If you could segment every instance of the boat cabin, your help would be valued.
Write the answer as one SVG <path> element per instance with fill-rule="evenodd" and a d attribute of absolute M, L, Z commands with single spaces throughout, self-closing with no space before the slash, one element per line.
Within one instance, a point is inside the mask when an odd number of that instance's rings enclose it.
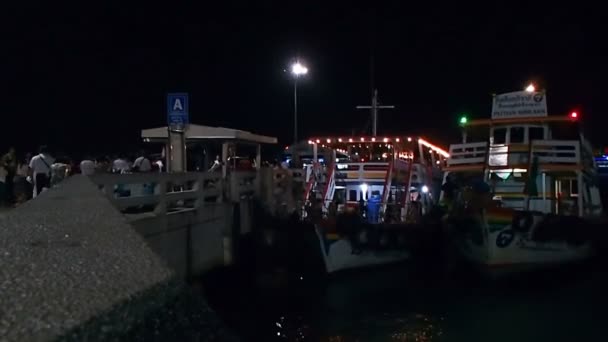
<path fill-rule="evenodd" d="M 300 164 L 308 170 L 305 200 L 319 199 L 327 209 L 331 203 L 335 203 L 340 210 L 347 207 L 355 208 L 367 203 L 372 204 L 377 202 L 380 210 L 384 211 L 388 203 L 396 203 L 405 209 L 410 202 L 420 203 L 423 211 L 428 210 L 434 198 L 438 198 L 441 179 L 440 171 L 448 156 L 448 152 L 420 137 L 381 137 L 365 136 L 363 137 L 316 137 L 309 139 L 307 145 L 292 146 L 286 151 L 289 156 L 297 155 L 295 164 Z M 432 189 L 437 189 L 434 194 Z"/>
<path fill-rule="evenodd" d="M 492 197 L 493 205 L 520 210 L 538 211 L 547 214 L 572 215 L 600 215 L 601 209 L 596 167 L 592 147 L 580 130 L 580 119 L 578 113 L 574 112 L 568 115 L 528 117 L 500 118 L 467 121 L 461 120 L 462 143 L 450 145 L 446 169 L 446 180 L 456 188 L 461 188 L 477 179 L 489 185 Z"/>

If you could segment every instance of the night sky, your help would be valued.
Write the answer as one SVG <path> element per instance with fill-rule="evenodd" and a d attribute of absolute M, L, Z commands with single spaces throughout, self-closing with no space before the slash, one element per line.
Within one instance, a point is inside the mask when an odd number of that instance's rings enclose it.
<path fill-rule="evenodd" d="M 382 103 L 395 105 L 398 109 L 381 112 L 379 134 L 421 134 L 445 144 L 458 135 L 457 122 L 460 113 L 469 113 L 471 117 L 490 117 L 491 93 L 520 90 L 531 80 L 547 90 L 549 111 L 552 115 L 565 114 L 574 108 L 580 111 L 594 144 L 608 144 L 603 129 L 608 71 L 605 45 L 607 32 L 598 9 L 582 8 L 570 1 L 564 9 L 541 4 L 464 6 L 460 3 L 447 7 L 434 2 L 422 8 L 401 0 L 361 8 L 347 2 L 333 3 L 251 1 L 248 5 L 233 1 L 191 4 L 174 2 L 150 3 L 87 1 L 64 7 L 57 2 L 46 1 L 42 4 L 3 4 L 0 13 L 0 77 L 1 117 L 0 150 L 5 151 L 10 143 L 23 151 L 43 143 L 75 155 L 84 152 L 111 152 L 137 148 L 139 129 L 164 125 L 166 119 L 165 100 L 166 92 L 190 92 L 191 123 L 244 129 L 278 137 L 282 144 L 291 142 L 293 122 L 293 80 L 285 70 L 292 59 L 298 56 L 311 70 L 299 84 L 300 137 L 360 133 L 368 122 L 369 111 L 354 109 L 370 102 L 370 56 L 374 55 L 374 84 L 379 90 Z"/>

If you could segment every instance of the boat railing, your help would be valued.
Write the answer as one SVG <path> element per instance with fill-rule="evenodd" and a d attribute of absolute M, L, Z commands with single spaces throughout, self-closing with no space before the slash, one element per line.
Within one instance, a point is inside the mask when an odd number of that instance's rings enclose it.
<path fill-rule="evenodd" d="M 581 146 L 579 141 L 549 140 L 534 140 L 529 144 L 498 144 L 490 145 L 485 142 L 481 142 L 462 144 L 454 144 L 450 146 L 450 157 L 448 160 L 448 166 L 461 166 L 468 165 L 483 164 L 487 161 L 488 165 L 492 167 L 524 167 L 528 165 L 530 161 L 530 156 L 537 157 L 540 164 L 579 164 L 581 161 Z M 487 152 L 489 155 L 486 160 Z"/>
<path fill-rule="evenodd" d="M 485 162 L 486 156 L 488 149 L 488 142 L 473 142 L 475 143 L 455 144 L 450 145 L 449 155 L 451 155 L 447 161 L 448 166 L 456 165 L 477 164 L 481 164 Z"/>
<path fill-rule="evenodd" d="M 416 220 L 416 216 L 414 212 L 403 212 L 408 210 L 402 202 L 390 201 L 381 201 L 374 203 L 378 208 L 376 217 L 370 217 L 370 211 L 368 211 L 369 202 L 366 201 L 363 212 L 359 203 L 337 203 L 332 200 L 321 201 L 305 201 L 301 215 L 302 218 L 312 218 L 314 217 L 326 219 L 336 218 L 340 214 L 348 212 L 355 213 L 369 220 L 379 223 L 411 222 Z M 315 215 L 314 211 L 319 210 L 320 212 Z M 315 210 L 315 202 L 318 206 Z M 416 201 L 409 203 L 420 203 Z"/>
<path fill-rule="evenodd" d="M 532 155 L 538 158 L 538 162 L 544 164 L 549 164 L 553 163 L 558 164 L 579 164 L 581 160 L 581 149 L 579 141 L 549 140 L 534 140 L 531 145 L 532 147 Z"/>

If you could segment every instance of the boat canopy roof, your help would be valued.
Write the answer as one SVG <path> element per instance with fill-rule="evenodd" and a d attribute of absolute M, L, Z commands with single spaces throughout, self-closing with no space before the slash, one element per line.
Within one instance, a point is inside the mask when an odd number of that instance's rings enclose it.
<path fill-rule="evenodd" d="M 364 143 L 367 144 L 402 144 L 402 146 L 408 143 L 418 143 L 438 153 L 447 158 L 449 155 L 446 150 L 420 137 L 414 136 L 388 137 L 390 136 L 358 136 L 356 137 L 316 137 L 308 139 L 308 144 L 312 145 L 315 144 L 321 144 L 321 147 L 326 148 L 324 147 L 334 148 L 341 145 L 358 144 Z"/>
<path fill-rule="evenodd" d="M 564 116 L 554 116 L 532 117 L 509 118 L 497 119 L 482 119 L 472 120 L 460 125 L 464 127 L 479 126 L 507 125 L 518 124 L 533 124 L 556 123 L 560 122 L 569 123 L 578 123 L 578 115 L 573 115 L 577 113 L 571 113 L 570 115 Z"/>
<path fill-rule="evenodd" d="M 246 131 L 235 129 L 221 127 L 203 126 L 204 125 L 189 124 L 185 130 L 186 140 L 233 140 L 246 143 L 267 144 L 276 144 L 278 141 L 276 137 L 272 137 L 256 134 Z M 166 141 L 168 138 L 168 126 L 146 129 L 141 130 L 141 137 L 146 141 Z"/>

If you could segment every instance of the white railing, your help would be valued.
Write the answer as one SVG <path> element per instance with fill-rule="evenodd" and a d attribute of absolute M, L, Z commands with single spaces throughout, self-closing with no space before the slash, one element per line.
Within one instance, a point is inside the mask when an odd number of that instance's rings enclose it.
<path fill-rule="evenodd" d="M 488 142 L 476 142 L 474 143 L 458 144 L 454 144 L 450 145 L 449 155 L 450 156 L 447 161 L 448 166 L 455 165 L 478 164 L 485 162 L 488 148 Z"/>
<path fill-rule="evenodd" d="M 122 211 L 133 208 L 151 207 L 150 211 L 157 213 L 169 213 L 177 211 L 194 210 L 206 202 L 215 202 L 223 200 L 226 194 L 235 201 L 246 195 L 253 195 L 256 191 L 256 171 L 238 171 L 230 173 L 227 183 L 222 178 L 221 173 L 217 172 L 197 173 L 152 173 L 120 174 L 98 174 L 90 176 L 91 180 L 100 187 L 100 188 L 118 209 Z"/>
<path fill-rule="evenodd" d="M 357 163 L 337 163 L 335 168 L 336 178 L 344 182 L 355 181 L 360 182 L 384 180 L 385 176 L 384 174 L 380 176 L 370 178 L 365 176 L 373 172 L 387 173 L 389 166 L 389 162 L 359 162 Z"/>
<path fill-rule="evenodd" d="M 538 162 L 550 164 L 550 163 L 563 164 L 577 164 L 581 162 L 581 149 L 579 141 L 546 140 L 534 140 L 532 143 L 532 155 L 538 157 Z"/>
<path fill-rule="evenodd" d="M 581 147 L 579 141 L 547 140 L 535 140 L 531 142 L 532 155 L 538 157 L 539 163 L 546 164 L 577 164 L 581 162 Z M 488 144 L 484 142 L 476 142 L 478 143 L 456 144 L 450 145 L 450 157 L 448 161 L 448 166 L 459 165 L 482 164 L 486 162 L 486 156 L 488 152 Z M 527 148 L 523 150 L 511 151 L 508 145 L 494 145 L 489 148 L 490 157 L 487 161 L 490 166 L 508 166 L 525 164 L 529 163 L 529 158 L 530 152 Z"/>

